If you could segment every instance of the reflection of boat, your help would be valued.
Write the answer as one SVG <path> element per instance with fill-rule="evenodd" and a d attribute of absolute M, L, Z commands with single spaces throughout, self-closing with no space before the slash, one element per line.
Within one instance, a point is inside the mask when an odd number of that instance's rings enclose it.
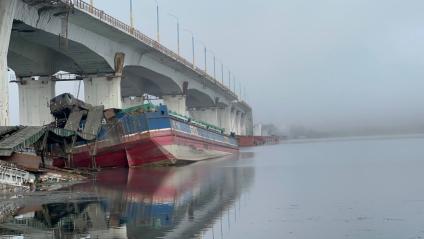
<path fill-rule="evenodd" d="M 35 220 L 47 226 L 45 230 L 52 230 L 63 235 L 70 234 L 98 236 L 110 238 L 112 234 L 114 238 L 190 238 L 209 225 L 233 204 L 238 198 L 246 187 L 250 185 L 254 177 L 253 167 L 226 167 L 234 161 L 230 160 L 215 160 L 201 162 L 183 167 L 161 168 L 151 168 L 117 169 L 105 171 L 98 174 L 96 181 L 72 186 L 67 191 L 84 194 L 84 192 L 96 194 L 99 200 L 81 200 L 71 205 L 64 203 L 41 205 L 45 212 L 35 211 Z M 51 217 L 49 225 L 45 217 Z M 68 229 L 72 224 L 72 230 Z M 64 238 L 73 238 L 69 236 Z"/>

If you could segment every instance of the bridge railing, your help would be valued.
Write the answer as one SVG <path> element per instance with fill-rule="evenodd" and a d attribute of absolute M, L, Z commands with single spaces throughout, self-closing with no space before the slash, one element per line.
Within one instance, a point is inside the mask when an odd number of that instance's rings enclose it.
<path fill-rule="evenodd" d="M 216 85 L 224 91 L 237 99 L 239 97 L 232 90 L 211 76 L 205 71 L 200 69 L 187 60 L 166 47 L 158 42 L 152 39 L 138 30 L 115 18 L 101 10 L 96 8 L 88 3 L 81 0 L 61 0 L 70 7 L 74 7 L 91 15 L 96 17 L 102 21 L 132 36 L 138 40 L 151 47 L 159 51 L 163 54 L 186 66 L 188 68 L 207 80 Z"/>

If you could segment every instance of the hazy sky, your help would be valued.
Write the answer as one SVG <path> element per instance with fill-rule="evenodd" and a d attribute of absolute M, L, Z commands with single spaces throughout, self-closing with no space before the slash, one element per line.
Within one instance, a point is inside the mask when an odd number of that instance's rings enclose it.
<path fill-rule="evenodd" d="M 160 7 L 161 29 L 161 41 L 170 48 L 176 50 L 176 29 L 175 20 L 168 13 L 179 16 L 182 28 L 188 28 L 217 55 L 236 76 L 237 81 L 246 87 L 248 96 L 247 100 L 253 106 L 255 121 L 272 122 L 282 125 L 299 124 L 315 127 L 366 124 L 374 125 L 383 124 L 406 124 L 424 121 L 424 1 L 418 0 L 238 0 L 158 0 Z M 138 28 L 153 38 L 156 36 L 155 0 L 134 0 L 135 23 Z M 129 0 L 94 0 L 96 6 L 129 23 Z M 191 60 L 191 36 L 187 32 L 181 31 L 182 54 Z M 203 59 L 200 43 L 197 43 L 197 60 Z M 209 69 L 212 69 L 212 57 L 208 58 Z"/>

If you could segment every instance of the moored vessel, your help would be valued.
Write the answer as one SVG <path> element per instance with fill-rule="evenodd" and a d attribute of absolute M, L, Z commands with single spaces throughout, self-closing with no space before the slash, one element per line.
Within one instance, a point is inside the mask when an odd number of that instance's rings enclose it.
<path fill-rule="evenodd" d="M 180 115 L 168 110 L 166 105 L 143 104 L 123 110 L 113 109 L 105 110 L 100 120 L 96 117 L 90 117 L 92 107 L 85 105 L 85 110 L 75 110 L 75 106 L 68 112 L 67 121 L 64 127 L 52 127 L 50 131 L 55 135 L 68 136 L 67 143 L 62 144 L 51 140 L 51 155 L 54 159 L 54 165 L 62 167 L 89 168 L 122 167 L 134 167 L 149 164 L 172 164 L 192 162 L 225 156 L 237 152 L 238 148 L 237 140 L 233 137 L 224 133 L 224 129 Z M 93 136 L 87 133 L 85 128 L 89 125 L 94 131 L 98 127 L 97 133 Z M 98 122 L 91 122 L 96 118 Z"/>

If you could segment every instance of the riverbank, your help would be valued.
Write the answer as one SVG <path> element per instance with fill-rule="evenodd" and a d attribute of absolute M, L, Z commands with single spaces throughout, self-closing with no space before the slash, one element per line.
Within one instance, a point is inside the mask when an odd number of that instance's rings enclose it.
<path fill-rule="evenodd" d="M 36 170 L 28 170 L 16 164 L 0 160 L 0 192 L 23 192 L 46 191 L 56 190 L 79 182 L 85 180 L 89 177 L 90 173 L 82 171 L 61 169 L 52 167 L 50 168 L 39 168 Z"/>

